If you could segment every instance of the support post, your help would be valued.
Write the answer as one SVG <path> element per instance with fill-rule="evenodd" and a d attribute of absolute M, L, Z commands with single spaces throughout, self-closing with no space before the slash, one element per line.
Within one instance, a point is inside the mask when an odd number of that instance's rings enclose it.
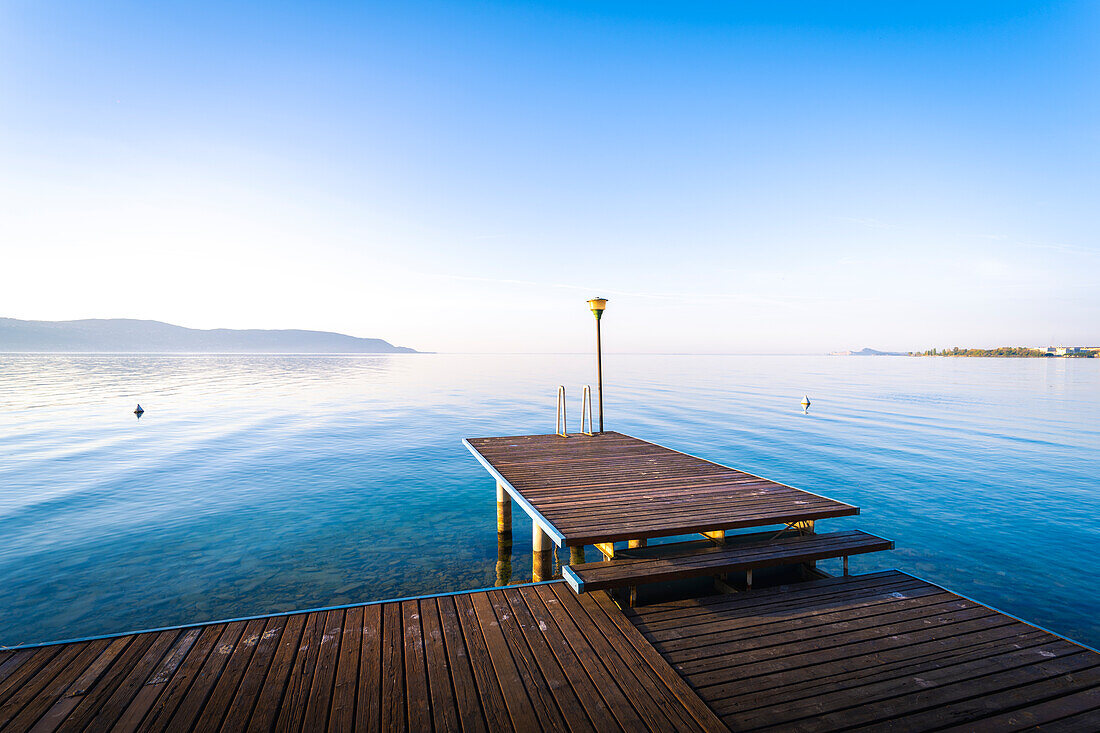
<path fill-rule="evenodd" d="M 647 540 L 645 539 L 628 540 L 628 549 L 637 549 L 647 547 Z M 628 596 L 628 606 L 632 608 L 635 606 L 637 598 L 637 586 L 630 586 Z"/>
<path fill-rule="evenodd" d="M 605 543 L 598 543 L 594 545 L 603 555 L 605 560 L 609 560 L 613 559 L 615 554 L 614 547 L 614 543 L 610 542 Z"/>
<path fill-rule="evenodd" d="M 534 582 L 540 582 L 551 579 L 553 572 L 552 566 L 554 550 L 553 542 L 537 523 L 533 522 L 532 547 L 533 551 L 532 578 Z"/>
<path fill-rule="evenodd" d="M 504 586 L 510 584 L 512 569 L 511 557 L 512 550 L 511 498 L 500 482 L 497 482 L 497 521 L 498 555 L 496 566 L 496 587 Z"/>
<path fill-rule="evenodd" d="M 569 548 L 570 550 L 570 565 L 577 565 L 585 563 L 585 551 L 583 546 L 574 546 Z"/>
<path fill-rule="evenodd" d="M 843 560 L 843 575 L 847 577 L 849 574 L 849 557 L 844 555 Z"/>
<path fill-rule="evenodd" d="M 706 532 L 700 533 L 705 537 L 709 539 L 718 545 L 726 545 L 726 536 L 724 530 L 717 530 L 719 531 Z"/>
<path fill-rule="evenodd" d="M 746 590 L 751 590 L 753 581 L 753 570 L 749 568 L 746 572 Z"/>
<path fill-rule="evenodd" d="M 498 482 L 496 486 L 497 516 L 497 528 L 498 534 L 502 532 L 511 532 L 511 498 L 502 483 Z"/>

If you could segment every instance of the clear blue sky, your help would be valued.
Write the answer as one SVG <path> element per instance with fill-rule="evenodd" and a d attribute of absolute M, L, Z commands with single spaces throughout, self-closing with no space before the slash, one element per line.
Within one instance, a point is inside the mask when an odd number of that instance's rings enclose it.
<path fill-rule="evenodd" d="M 639 3 L 236 3 L 8 2 L 0 9 L 0 315 L 24 318 L 140 317 L 199 327 L 295 327 L 337 330 L 440 351 L 578 351 L 589 345 L 591 322 L 583 301 L 594 294 L 609 297 L 607 348 L 618 351 L 807 352 L 866 346 L 895 349 L 1100 341 L 1100 3 Z"/>

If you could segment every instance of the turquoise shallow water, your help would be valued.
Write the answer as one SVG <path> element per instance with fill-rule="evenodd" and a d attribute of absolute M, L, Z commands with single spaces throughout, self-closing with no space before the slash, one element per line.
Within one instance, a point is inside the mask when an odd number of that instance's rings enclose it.
<path fill-rule="evenodd" d="M 580 385 L 591 379 L 592 357 L 519 355 L 277 356 L 0 356 L 0 644 L 27 643 L 190 622 L 493 585 L 496 552 L 494 483 L 461 444 L 461 437 L 553 432 L 555 387 L 567 384 L 574 430 L 579 415 Z M 858 527 L 896 539 L 896 552 L 852 559 L 854 572 L 897 567 L 1091 645 L 1100 645 L 1100 581 L 1091 566 L 1100 544 L 1100 360 L 1040 360 L 793 356 L 610 356 L 605 357 L 607 426 L 860 506 L 862 516 L 824 522 L 821 529 Z M 513 579 L 529 574 L 530 532 L 517 509 Z M 808 415 L 798 405 L 805 392 L 814 400 Z M 147 411 L 139 421 L 130 413 L 139 401 Z"/>

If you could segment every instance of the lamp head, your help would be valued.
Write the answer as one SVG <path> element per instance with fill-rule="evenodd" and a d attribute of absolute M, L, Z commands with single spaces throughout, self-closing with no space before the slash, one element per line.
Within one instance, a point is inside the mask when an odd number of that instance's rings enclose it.
<path fill-rule="evenodd" d="M 589 307 L 598 321 L 601 318 L 602 314 L 606 307 L 607 299 L 601 298 L 593 298 L 588 301 Z"/>

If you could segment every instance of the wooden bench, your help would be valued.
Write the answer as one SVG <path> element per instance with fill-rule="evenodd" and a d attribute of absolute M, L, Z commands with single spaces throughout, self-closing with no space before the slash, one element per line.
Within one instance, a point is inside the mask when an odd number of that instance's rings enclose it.
<path fill-rule="evenodd" d="M 758 539 L 770 533 L 757 533 L 747 538 L 728 537 L 729 544 L 717 546 L 708 543 L 690 542 L 661 545 L 619 553 L 611 560 L 566 566 L 562 568 L 564 578 L 577 593 L 695 577 L 743 571 L 748 573 L 748 585 L 751 589 L 751 573 L 753 569 L 812 562 L 818 560 L 844 557 L 847 571 L 847 556 L 894 549 L 893 541 L 857 530 L 776 537 L 772 532 L 769 539 Z"/>

